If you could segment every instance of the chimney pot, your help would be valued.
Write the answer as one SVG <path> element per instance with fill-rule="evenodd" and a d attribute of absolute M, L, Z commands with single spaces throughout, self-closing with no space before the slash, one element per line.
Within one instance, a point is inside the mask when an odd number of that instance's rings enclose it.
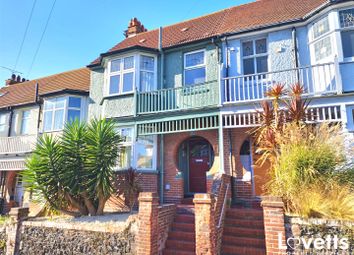
<path fill-rule="evenodd" d="M 16 76 L 17 75 L 13 74 L 12 73 L 11 80 L 15 81 L 16 80 Z"/>
<path fill-rule="evenodd" d="M 127 38 L 135 36 L 140 33 L 144 32 L 148 31 L 147 30 L 141 22 L 135 17 L 131 19 L 129 23 L 128 28 L 124 33 L 126 37 Z"/>

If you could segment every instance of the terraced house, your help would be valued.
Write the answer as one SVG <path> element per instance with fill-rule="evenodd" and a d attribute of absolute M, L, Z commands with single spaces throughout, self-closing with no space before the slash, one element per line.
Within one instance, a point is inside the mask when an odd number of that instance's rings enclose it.
<path fill-rule="evenodd" d="M 267 166 L 260 167 L 254 164 L 258 158 L 249 131 L 257 125 L 259 102 L 267 99 L 265 92 L 274 84 L 281 83 L 288 87 L 296 83 L 304 85 L 306 97 L 310 99 L 309 111 L 314 113 L 309 121 L 321 121 L 341 122 L 347 132 L 353 132 L 354 85 L 354 1 L 305 0 L 300 2 L 293 0 L 263 0 L 234 7 L 194 19 L 148 31 L 137 18 L 132 19 L 125 33 L 126 38 L 90 64 L 91 76 L 89 115 L 115 119 L 124 138 L 118 169 L 124 170 L 131 166 L 141 172 L 143 191 L 159 192 L 160 202 L 183 204 L 188 207 L 194 194 L 212 192 L 214 179 L 222 173 L 232 177 L 231 183 L 233 198 L 246 199 L 260 196 L 266 179 Z M 177 239 L 170 236 L 166 246 L 193 252 L 192 238 L 188 240 L 188 231 L 194 231 L 192 227 L 184 229 Z M 255 249 L 262 254 L 262 242 Z M 225 244 L 225 249 L 232 249 Z"/>
<path fill-rule="evenodd" d="M 85 121 L 87 117 L 87 111 L 90 73 L 89 69 L 85 68 L 79 69 L 58 74 L 29 81 L 15 75 L 12 76 L 0 90 L 0 183 L 1 213 L 6 213 L 11 207 L 18 206 L 22 206 L 28 203 L 29 199 L 25 194 L 22 179 L 19 173 L 25 169 L 25 159 L 34 149 L 38 136 L 44 133 L 56 134 L 60 132 L 66 122 L 76 118 Z"/>

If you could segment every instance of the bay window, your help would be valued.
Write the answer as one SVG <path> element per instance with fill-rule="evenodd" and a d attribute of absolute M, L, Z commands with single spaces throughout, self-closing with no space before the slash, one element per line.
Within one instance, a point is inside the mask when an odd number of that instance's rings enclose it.
<path fill-rule="evenodd" d="M 156 170 L 156 146 L 157 142 L 156 140 L 156 136 L 143 136 L 136 139 L 134 133 L 134 128 L 130 127 L 125 127 L 123 128 L 119 128 L 118 131 L 122 139 L 119 148 L 119 155 L 118 159 L 117 168 L 120 170 L 128 169 L 130 166 L 139 170 Z"/>
<path fill-rule="evenodd" d="M 57 131 L 62 130 L 66 121 L 81 120 L 82 108 L 82 98 L 80 97 L 66 96 L 68 97 L 62 97 L 52 98 L 45 100 L 44 105 L 44 112 L 43 129 L 45 132 L 52 131 Z"/>
<path fill-rule="evenodd" d="M 333 51 L 332 46 L 332 41 L 330 33 L 330 26 L 328 17 L 325 17 L 320 20 L 314 23 L 312 27 L 313 52 L 314 52 L 315 59 L 317 62 L 322 60 L 332 55 Z"/>
<path fill-rule="evenodd" d="M 25 135 L 29 133 L 29 128 L 30 114 L 30 110 L 25 110 L 22 112 L 21 125 L 21 129 L 20 131 L 21 135 Z"/>
<path fill-rule="evenodd" d="M 117 94 L 121 94 L 133 92 L 134 84 L 135 62 L 134 56 L 130 56 L 124 58 L 112 60 L 110 63 L 109 74 L 109 94 L 112 95 Z"/>
<path fill-rule="evenodd" d="M 1 132 L 5 131 L 6 125 L 6 114 L 0 114 L 0 132 Z"/>
<path fill-rule="evenodd" d="M 343 57 L 346 58 L 353 58 L 354 56 L 354 8 L 350 9 L 348 9 L 340 11 L 339 12 L 340 26 L 341 30 L 341 34 L 343 53 Z"/>
<path fill-rule="evenodd" d="M 203 83 L 206 81 L 206 65 L 205 54 L 205 50 L 198 50 L 200 51 L 188 52 L 190 53 L 185 53 L 184 58 L 184 85 L 187 86 Z"/>
<path fill-rule="evenodd" d="M 248 41 L 243 42 L 242 45 L 242 49 L 243 73 L 244 75 L 248 75 L 268 72 L 268 64 L 267 41 L 264 37 L 263 39 L 259 39 Z"/>

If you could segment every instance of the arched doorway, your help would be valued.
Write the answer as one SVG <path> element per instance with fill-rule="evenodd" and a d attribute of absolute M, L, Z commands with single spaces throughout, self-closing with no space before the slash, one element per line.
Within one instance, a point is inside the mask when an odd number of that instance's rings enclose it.
<path fill-rule="evenodd" d="M 251 145 L 249 140 L 245 140 L 242 145 L 240 151 L 240 159 L 243 169 L 243 180 L 246 181 L 251 181 L 252 179 L 252 162 L 251 149 Z"/>
<path fill-rule="evenodd" d="M 180 146 L 178 152 L 178 160 L 179 170 L 183 172 L 184 182 L 184 192 L 186 196 L 192 195 L 196 193 L 206 193 L 207 189 L 207 173 L 212 166 L 214 159 L 214 152 L 211 144 L 205 139 L 201 137 L 191 137 L 183 142 Z"/>

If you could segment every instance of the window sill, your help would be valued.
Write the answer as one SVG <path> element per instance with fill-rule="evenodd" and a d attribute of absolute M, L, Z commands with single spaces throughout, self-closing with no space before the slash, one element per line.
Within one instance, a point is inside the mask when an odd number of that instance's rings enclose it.
<path fill-rule="evenodd" d="M 113 99 L 118 98 L 122 98 L 132 96 L 134 95 L 134 92 L 126 92 L 128 93 L 119 94 L 107 95 L 103 96 L 102 101 L 101 99 L 100 105 L 102 105 L 105 100 Z"/>
<path fill-rule="evenodd" d="M 146 169 L 147 170 L 142 169 L 138 169 L 134 171 L 138 172 L 136 173 L 143 174 L 158 174 L 158 170 Z M 114 169 L 114 172 L 117 173 L 122 173 L 127 171 L 129 169 Z"/>

